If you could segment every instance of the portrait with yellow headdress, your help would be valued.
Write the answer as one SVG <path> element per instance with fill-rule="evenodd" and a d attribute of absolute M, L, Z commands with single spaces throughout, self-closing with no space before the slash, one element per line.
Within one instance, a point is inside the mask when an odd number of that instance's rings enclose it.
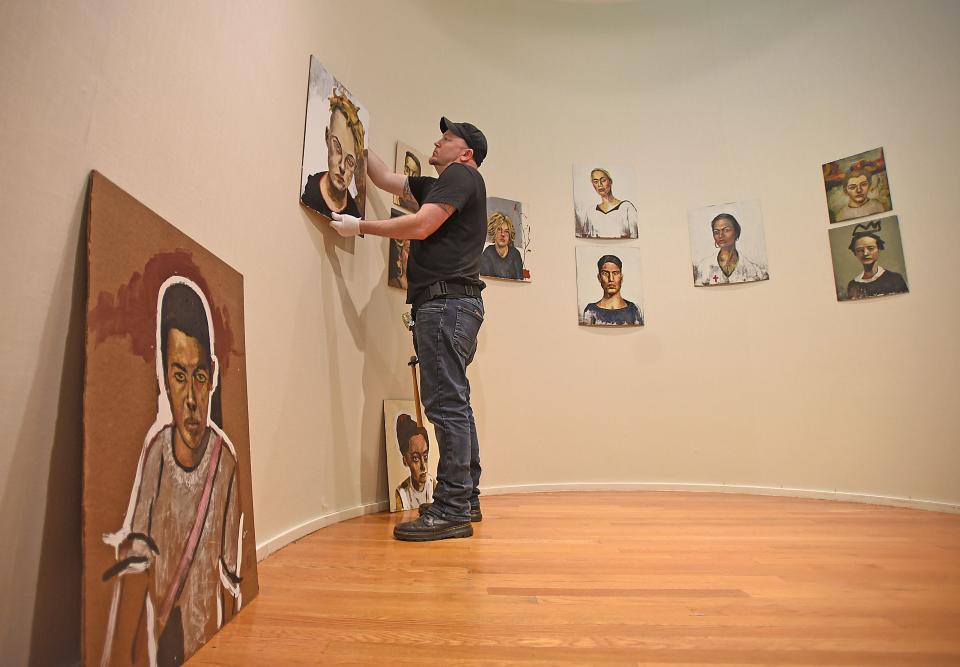
<path fill-rule="evenodd" d="M 369 114 L 344 85 L 337 80 L 316 58 L 311 56 L 301 179 L 300 200 L 302 204 L 319 213 L 328 221 L 333 212 L 363 217 L 365 208 L 366 167 L 365 152 L 369 122 Z"/>

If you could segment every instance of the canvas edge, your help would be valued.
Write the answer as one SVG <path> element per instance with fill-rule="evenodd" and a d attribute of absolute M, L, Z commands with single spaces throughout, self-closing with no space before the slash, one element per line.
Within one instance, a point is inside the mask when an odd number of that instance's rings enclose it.
<path fill-rule="evenodd" d="M 84 237 L 85 252 L 84 279 L 85 284 L 83 326 L 83 369 L 82 373 L 83 391 L 81 398 L 81 459 L 80 482 L 81 583 L 80 626 L 80 664 L 88 664 L 87 629 L 88 622 L 87 597 L 87 529 L 88 517 L 84 501 L 85 495 L 88 433 L 86 401 L 89 368 L 87 363 L 90 341 L 88 322 L 88 314 L 92 307 L 90 302 L 92 293 L 89 282 L 92 237 L 91 228 L 94 188 L 96 182 L 105 178 L 97 170 L 91 170 L 88 175 L 84 209 L 83 213 L 84 219 L 81 226 Z"/>
<path fill-rule="evenodd" d="M 303 182 L 303 177 L 307 135 L 307 128 L 309 104 L 310 80 L 314 56 L 310 54 L 308 62 L 308 67 L 306 93 L 304 100 L 304 109 L 303 132 L 301 146 L 301 168 L 298 177 L 297 199 L 299 204 L 306 206 L 302 201 L 302 197 L 304 189 Z"/>

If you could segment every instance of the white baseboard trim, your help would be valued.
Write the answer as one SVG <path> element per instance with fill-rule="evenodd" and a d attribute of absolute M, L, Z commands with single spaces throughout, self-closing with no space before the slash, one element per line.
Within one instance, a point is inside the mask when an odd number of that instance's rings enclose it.
<path fill-rule="evenodd" d="M 836 491 L 776 487 L 683 483 L 628 482 L 620 483 L 572 483 L 560 483 L 482 487 L 483 495 L 560 492 L 595 491 L 674 491 L 731 493 L 809 498 L 918 509 L 923 510 L 960 514 L 960 504 L 901 497 L 883 496 Z M 320 516 L 300 524 L 257 545 L 258 562 L 291 543 L 321 528 L 352 518 L 388 510 L 389 501 L 379 501 L 346 509 Z"/>
<path fill-rule="evenodd" d="M 389 506 L 389 501 L 382 501 L 353 507 L 323 515 L 307 521 L 285 531 L 257 545 L 257 562 L 262 561 L 270 555 L 297 540 L 324 527 L 352 518 L 388 510 Z"/>
<path fill-rule="evenodd" d="M 781 487 L 685 483 L 632 483 L 575 483 L 512 485 L 482 488 L 482 493 L 487 495 L 579 491 L 676 491 L 732 493 L 810 498 L 908 508 L 951 513 L 960 513 L 960 504 L 911 498 L 906 498 L 853 493 L 849 492 Z"/>

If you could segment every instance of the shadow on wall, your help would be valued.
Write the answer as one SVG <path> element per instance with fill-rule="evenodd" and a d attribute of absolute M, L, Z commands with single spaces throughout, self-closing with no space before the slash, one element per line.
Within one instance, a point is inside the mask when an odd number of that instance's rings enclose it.
<path fill-rule="evenodd" d="M 385 346 L 377 344 L 377 337 L 370 332 L 372 312 L 386 307 L 381 302 L 386 288 L 378 284 L 371 293 L 353 294 L 348 285 L 354 277 L 354 259 L 358 251 L 357 244 L 378 244 L 384 241 L 376 236 L 344 239 L 313 215 L 305 212 L 305 222 L 315 247 L 331 268 L 333 280 L 321 283 L 319 297 L 328 332 L 327 349 L 320 353 L 327 367 L 327 386 L 339 387 L 345 372 L 338 356 L 338 322 L 345 322 L 353 345 L 362 356 L 362 369 L 358 386 L 352 383 L 341 391 L 331 391 L 330 420 L 326 428 L 333 444 L 329 453 L 331 463 L 335 472 L 335 488 L 328 496 L 339 500 L 354 497 L 359 486 L 359 497 L 349 503 L 364 505 L 386 500 L 386 466 L 382 430 L 382 400 L 385 390 L 382 379 L 388 374 L 391 360 L 386 358 Z M 358 410 L 361 414 L 361 429 L 358 436 L 351 437 L 350 421 Z M 375 208 L 369 212 L 374 217 L 382 217 Z M 342 263 L 340 254 L 349 259 Z M 368 207 L 376 199 L 369 198 Z M 338 505 L 333 510 L 346 509 Z"/>
<path fill-rule="evenodd" d="M 81 647 L 82 589 L 82 446 L 83 422 L 82 411 L 85 326 L 86 276 L 86 210 L 84 206 L 79 230 L 73 283 L 53 441 L 47 487 L 47 500 L 42 534 L 30 649 L 30 665 L 67 664 L 79 659 Z"/>
<path fill-rule="evenodd" d="M 9 577 L 14 592 L 23 585 L 22 593 L 5 591 L 5 605 L 11 616 L 4 622 L 2 646 L 19 655 L 26 649 L 26 634 L 29 627 L 29 655 L 22 656 L 29 665 L 58 665 L 79 664 L 80 656 L 82 548 L 81 544 L 82 403 L 86 282 L 85 186 L 70 225 L 77 237 L 72 264 L 65 257 L 54 287 L 64 287 L 64 280 L 71 283 L 59 392 L 55 405 L 46 379 L 57 374 L 52 366 L 59 357 L 43 353 L 58 348 L 64 314 L 58 311 L 61 302 L 54 297 L 41 339 L 36 342 L 41 352 L 9 469 L 9 480 L 0 503 L 5 548 L 12 550 Z M 42 423 L 53 415 L 55 419 L 47 473 L 43 484 L 44 443 L 38 434 L 43 432 Z M 29 608 L 15 608 L 31 598 L 25 590 L 35 584 L 32 619 Z M 36 581 L 25 580 L 36 569 Z M 12 636 L 19 629 L 23 636 Z"/>

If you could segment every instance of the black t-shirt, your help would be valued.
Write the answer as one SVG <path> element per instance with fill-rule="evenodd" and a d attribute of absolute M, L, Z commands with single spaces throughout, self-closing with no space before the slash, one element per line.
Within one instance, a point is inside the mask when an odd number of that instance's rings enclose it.
<path fill-rule="evenodd" d="M 908 292 L 908 288 L 904 279 L 901 274 L 886 269 L 881 276 L 873 281 L 862 283 L 852 280 L 848 283 L 847 290 L 848 299 L 857 299 L 861 298 Z"/>
<path fill-rule="evenodd" d="M 321 194 L 320 185 L 320 181 L 327 172 L 319 172 L 308 177 L 307 183 L 301 197 L 301 202 L 330 219 L 332 211 Z M 344 209 L 340 212 L 359 217 L 363 215 L 352 196 L 347 192 L 347 203 Z"/>
<path fill-rule="evenodd" d="M 447 204 L 456 209 L 438 229 L 425 240 L 412 240 L 408 264 L 408 281 L 407 302 L 412 303 L 419 291 L 439 280 L 482 287 L 486 286 L 479 278 L 480 259 L 486 236 L 486 193 L 484 181 L 478 170 L 459 163 L 453 163 L 446 168 L 439 178 L 409 176 L 408 181 L 413 195 L 421 207 L 426 203 Z"/>

